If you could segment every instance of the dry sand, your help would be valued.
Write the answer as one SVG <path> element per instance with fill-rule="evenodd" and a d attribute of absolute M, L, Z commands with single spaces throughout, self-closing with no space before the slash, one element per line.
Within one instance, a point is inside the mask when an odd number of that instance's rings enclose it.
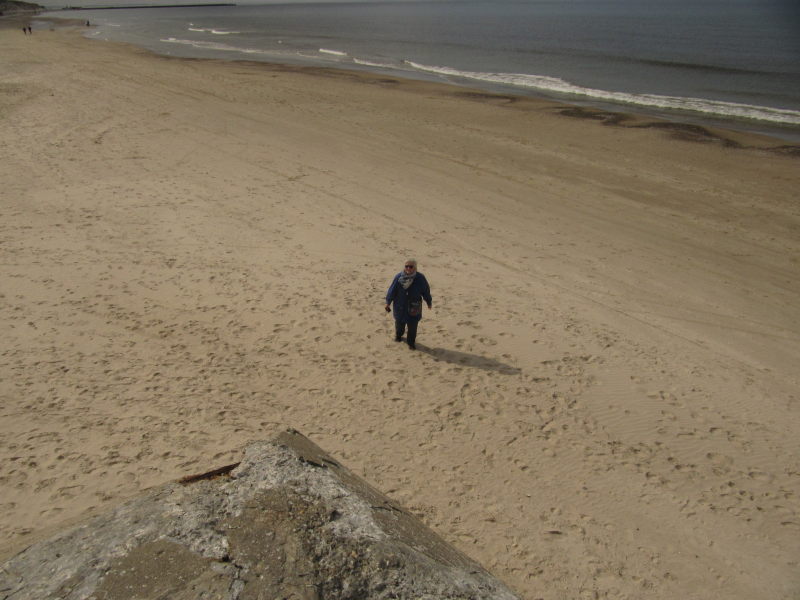
<path fill-rule="evenodd" d="M 56 527 L 124 500 L 153 485 L 236 461 L 244 444 L 287 424 L 297 428 L 379 488 L 408 506 L 449 541 L 482 563 L 527 598 L 794 599 L 800 595 L 800 301 L 800 161 L 774 140 L 687 128 L 636 127 L 643 119 L 622 122 L 552 103 L 485 95 L 460 88 L 322 70 L 160 58 L 134 48 L 89 41 L 67 31 L 37 31 L 31 37 L 10 28 L 0 32 L 0 537 L 5 556 Z M 392 341 L 392 320 L 382 311 L 385 288 L 410 254 L 433 285 L 434 310 L 424 313 L 416 353 Z"/>

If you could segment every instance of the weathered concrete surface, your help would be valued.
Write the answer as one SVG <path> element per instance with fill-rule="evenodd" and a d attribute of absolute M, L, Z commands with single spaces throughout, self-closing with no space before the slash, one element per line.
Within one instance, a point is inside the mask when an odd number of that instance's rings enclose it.
<path fill-rule="evenodd" d="M 34 545 L 4 563 L 0 572 L 0 598 L 11 600 L 76 599 L 118 600 L 299 599 L 513 599 L 517 596 L 472 560 L 455 550 L 413 516 L 353 474 L 299 433 L 290 430 L 269 441 L 250 445 L 242 462 L 209 475 L 191 478 L 156 489 L 82 525 Z"/>

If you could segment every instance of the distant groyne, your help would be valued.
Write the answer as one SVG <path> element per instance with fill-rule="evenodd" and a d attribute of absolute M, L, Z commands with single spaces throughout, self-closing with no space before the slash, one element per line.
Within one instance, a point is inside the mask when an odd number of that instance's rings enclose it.
<path fill-rule="evenodd" d="M 134 4 L 136 5 L 116 5 L 94 6 L 68 6 L 61 9 L 63 10 L 100 10 L 123 9 L 167 8 L 206 7 L 236 6 L 236 3 L 193 3 L 189 4 L 170 4 L 148 5 Z"/>

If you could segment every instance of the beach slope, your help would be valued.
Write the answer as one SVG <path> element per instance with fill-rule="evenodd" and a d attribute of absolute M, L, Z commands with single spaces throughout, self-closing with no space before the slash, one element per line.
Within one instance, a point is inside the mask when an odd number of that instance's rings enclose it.
<path fill-rule="evenodd" d="M 63 524 L 118 504 L 149 487 L 240 460 L 243 446 L 286 424 L 298 428 L 379 489 L 409 507 L 439 534 L 528 598 L 789 599 L 800 594 L 800 408 L 797 395 L 800 358 L 800 174 L 795 150 L 768 138 L 616 116 L 530 99 L 496 96 L 454 87 L 328 70 L 164 58 L 128 46 L 89 41 L 72 32 L 0 30 L 0 488 L 0 538 L 5 557 Z M 392 341 L 393 324 L 382 308 L 386 287 L 408 257 L 415 257 L 432 286 L 434 310 L 425 312 L 414 352 Z"/>

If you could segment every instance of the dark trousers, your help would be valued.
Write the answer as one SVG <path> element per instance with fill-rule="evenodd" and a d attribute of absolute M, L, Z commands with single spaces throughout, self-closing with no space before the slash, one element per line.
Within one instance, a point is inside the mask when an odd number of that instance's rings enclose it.
<path fill-rule="evenodd" d="M 408 329 L 407 339 L 407 343 L 412 346 L 415 345 L 415 341 L 417 333 L 418 321 L 411 321 L 406 324 L 397 320 L 395 322 L 396 330 L 395 328 L 396 339 L 400 339 L 405 331 L 407 325 Z"/>

